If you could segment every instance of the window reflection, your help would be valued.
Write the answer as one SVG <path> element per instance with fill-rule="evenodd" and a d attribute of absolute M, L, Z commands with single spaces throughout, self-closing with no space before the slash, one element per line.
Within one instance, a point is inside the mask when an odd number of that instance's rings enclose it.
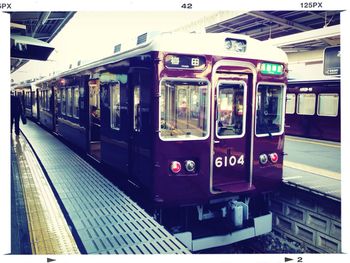
<path fill-rule="evenodd" d="M 220 84 L 218 88 L 217 113 L 217 136 L 226 136 L 239 135 L 243 134 L 244 102 L 245 101 L 244 94 L 244 85 L 240 84 L 224 83 L 226 84 Z"/>
<path fill-rule="evenodd" d="M 120 129 L 120 85 L 119 83 L 115 83 L 110 85 L 111 111 L 111 116 L 110 114 L 111 120 L 111 128 L 116 129 Z"/>
<path fill-rule="evenodd" d="M 161 84 L 160 112 L 161 116 L 161 137 L 175 139 L 177 138 L 192 139 L 204 137 L 207 135 L 208 131 L 206 116 L 208 109 L 208 83 L 202 81 L 164 80 Z"/>
<path fill-rule="evenodd" d="M 256 134 L 267 134 L 278 133 L 282 131 L 283 111 L 284 102 L 283 95 L 283 86 L 271 85 L 258 85 L 257 102 Z"/>

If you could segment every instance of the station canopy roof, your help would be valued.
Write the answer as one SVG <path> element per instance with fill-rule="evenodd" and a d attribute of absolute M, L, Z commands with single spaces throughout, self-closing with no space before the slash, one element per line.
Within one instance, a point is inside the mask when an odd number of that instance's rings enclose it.
<path fill-rule="evenodd" d="M 250 37 L 261 40 L 266 40 L 278 38 L 322 28 L 335 26 L 340 24 L 340 11 L 252 11 L 238 15 L 218 23 L 216 23 L 206 27 L 206 32 L 212 33 L 225 32 L 249 35 Z M 340 35 L 324 38 L 314 39 L 310 41 L 302 43 L 294 43 L 290 45 L 280 46 L 287 52 L 294 52 L 318 49 L 340 44 Z"/>
<path fill-rule="evenodd" d="M 13 72 L 30 60 L 46 60 L 54 49 L 50 44 L 49 44 L 60 31 L 73 16 L 75 12 L 10 12 L 11 18 L 11 72 Z"/>

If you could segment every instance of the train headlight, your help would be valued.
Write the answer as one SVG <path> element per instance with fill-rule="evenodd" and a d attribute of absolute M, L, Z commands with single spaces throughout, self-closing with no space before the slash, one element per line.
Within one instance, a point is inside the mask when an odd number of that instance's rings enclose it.
<path fill-rule="evenodd" d="M 236 52 L 242 53 L 246 52 L 247 45 L 246 40 L 241 39 L 237 39 L 227 38 L 225 40 L 225 48 L 228 50 Z"/>
<path fill-rule="evenodd" d="M 170 170 L 175 174 L 178 174 L 181 170 L 181 166 L 180 162 L 176 161 L 173 161 L 170 166 Z"/>
<path fill-rule="evenodd" d="M 194 161 L 190 160 L 186 160 L 185 163 L 185 167 L 186 171 L 190 172 L 194 172 L 196 167 L 196 165 Z"/>
<path fill-rule="evenodd" d="M 278 154 L 276 153 L 271 153 L 270 155 L 269 153 L 269 158 L 272 163 L 276 163 L 278 160 Z"/>
<path fill-rule="evenodd" d="M 260 164 L 265 165 L 268 161 L 268 156 L 266 154 L 262 154 L 259 156 L 259 160 Z"/>

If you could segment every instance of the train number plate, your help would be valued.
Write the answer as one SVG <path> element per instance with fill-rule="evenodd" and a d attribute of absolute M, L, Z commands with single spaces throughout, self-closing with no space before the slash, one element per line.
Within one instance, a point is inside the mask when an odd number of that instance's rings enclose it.
<path fill-rule="evenodd" d="M 244 155 L 242 155 L 238 157 L 234 156 L 217 157 L 215 160 L 215 165 L 217 168 L 224 167 L 239 165 L 244 165 Z"/>

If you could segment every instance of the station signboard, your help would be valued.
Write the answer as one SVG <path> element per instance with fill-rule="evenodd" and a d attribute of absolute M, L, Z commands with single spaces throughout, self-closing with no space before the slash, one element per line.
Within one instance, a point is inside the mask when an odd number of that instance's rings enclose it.
<path fill-rule="evenodd" d="M 324 50 L 324 75 L 329 76 L 333 76 L 340 75 L 340 46 L 331 46 L 333 47 L 329 47 Z"/>

